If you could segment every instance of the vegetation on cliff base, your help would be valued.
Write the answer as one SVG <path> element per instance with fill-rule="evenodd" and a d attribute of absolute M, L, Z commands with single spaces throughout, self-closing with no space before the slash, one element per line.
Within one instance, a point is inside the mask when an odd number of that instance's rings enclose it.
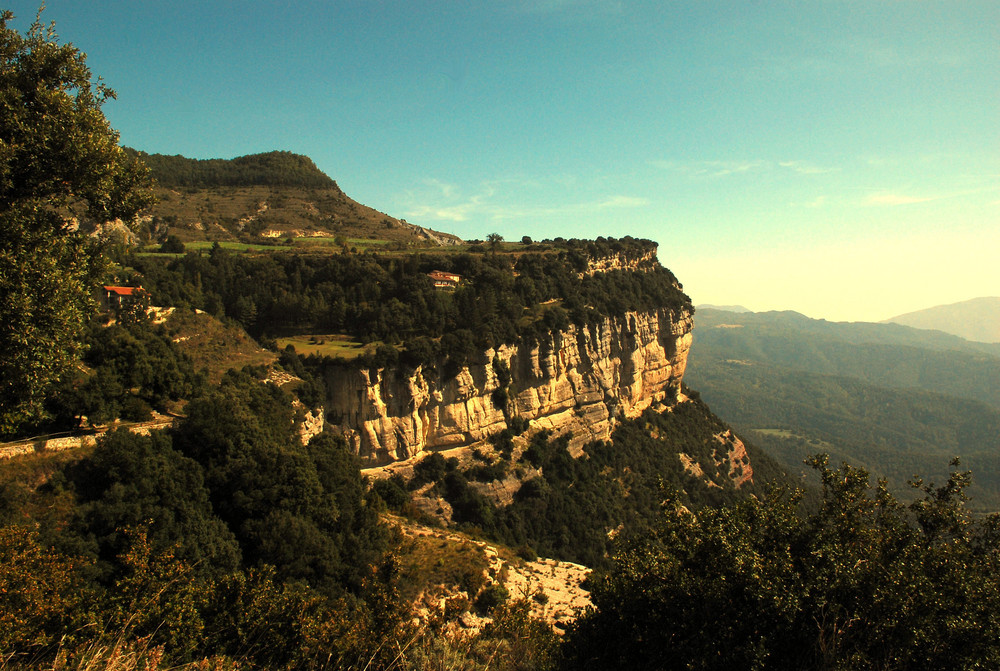
<path fill-rule="evenodd" d="M 596 568 L 607 566 L 615 533 L 639 533 L 650 526 L 659 515 L 665 486 L 677 491 L 684 504 L 696 510 L 746 498 L 762 491 L 766 482 L 788 482 L 784 475 L 768 457 L 749 446 L 757 484 L 748 482 L 737 488 L 730 473 L 729 446 L 718 439 L 728 428 L 702 403 L 694 399 L 663 412 L 650 409 L 637 419 L 621 421 L 610 441 L 595 441 L 584 446 L 581 458 L 569 455 L 569 434 L 556 437 L 545 431 L 532 434 L 527 446 L 515 460 L 505 431 L 495 437 L 498 457 L 480 456 L 482 462 L 464 470 L 435 452 L 416 464 L 409 491 L 434 481 L 434 491 L 452 506 L 452 520 L 465 528 L 512 547 L 530 548 L 542 556 L 575 562 Z M 509 504 L 497 505 L 479 482 L 503 481 L 501 486 L 512 486 L 504 479 L 519 472 L 536 474 L 522 476 Z M 409 495 L 395 481 L 380 481 L 376 489 L 397 510 L 408 510 Z M 697 472 L 685 466 L 682 454 L 697 466 Z"/>
<path fill-rule="evenodd" d="M 175 664 L 218 654 L 264 667 L 307 666 L 328 655 L 348 666 L 373 653 L 406 622 L 394 592 L 390 534 L 380 521 L 355 459 L 343 442 L 326 434 L 303 446 L 295 427 L 295 409 L 288 394 L 245 373 L 229 373 L 218 388 L 205 391 L 187 405 L 187 417 L 176 430 L 143 436 L 115 430 L 103 438 L 90 456 L 60 468 L 32 492 L 9 482 L 0 491 L 0 588 L 0 612 L 12 614 L 0 638 L 0 657 L 11 662 L 51 662 L 61 645 L 73 647 L 100 643 L 109 631 L 165 647 L 165 660 Z"/>

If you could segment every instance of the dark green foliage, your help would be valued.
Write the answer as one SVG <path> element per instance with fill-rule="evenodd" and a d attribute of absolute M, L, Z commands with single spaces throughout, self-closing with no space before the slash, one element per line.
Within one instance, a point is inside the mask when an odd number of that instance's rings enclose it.
<path fill-rule="evenodd" d="M 335 182 L 317 168 L 310 158 L 285 151 L 277 151 L 228 159 L 209 159 L 203 160 L 130 151 L 137 156 L 148 166 L 153 177 L 160 186 L 171 187 L 196 187 L 203 188 L 265 185 L 270 186 L 288 186 L 339 190 Z"/>
<path fill-rule="evenodd" d="M 73 525 L 80 534 L 93 539 L 97 556 L 103 564 L 113 564 L 131 543 L 124 533 L 125 528 L 148 525 L 148 536 L 153 550 L 162 552 L 174 548 L 178 556 L 208 573 L 222 573 L 235 570 L 240 563 L 240 552 L 232 533 L 214 513 L 199 465 L 173 449 L 171 438 L 166 432 L 156 432 L 149 436 L 142 436 L 123 431 L 113 431 L 104 437 L 91 457 L 68 471 L 67 477 L 77 493 L 79 503 Z"/>
<path fill-rule="evenodd" d="M 652 243 L 628 239 L 589 246 L 570 241 L 565 248 L 516 258 L 503 255 L 414 255 L 406 257 L 346 254 L 319 257 L 298 254 L 235 255 L 217 247 L 207 256 L 191 254 L 178 259 L 138 258 L 131 262 L 142 273 L 144 285 L 165 304 L 188 305 L 236 318 L 255 335 L 306 331 L 349 334 L 362 342 L 403 343 L 402 348 L 385 349 L 367 364 L 394 362 L 398 355 L 409 368 L 447 358 L 446 374 L 452 373 L 489 347 L 526 338 L 534 341 L 573 322 L 585 324 L 633 310 L 667 309 L 677 311 L 691 307 L 672 274 L 651 259 L 641 272 L 615 271 L 580 277 L 576 265 L 586 266 L 592 254 L 611 253 L 639 258 L 652 252 Z M 462 284 L 454 292 L 438 291 L 426 274 L 436 269 L 462 275 Z"/>
<path fill-rule="evenodd" d="M 677 405 L 668 412 L 647 411 L 641 418 L 621 422 L 610 442 L 595 442 L 585 446 L 585 457 L 573 458 L 568 451 L 569 435 L 553 438 L 545 432 L 536 433 L 520 456 L 524 464 L 542 472 L 522 483 L 511 504 L 498 508 L 478 490 L 476 483 L 503 479 L 513 466 L 502 460 L 492 464 L 477 464 L 460 474 L 438 454 L 427 456 L 415 466 L 411 489 L 427 482 L 438 482 L 438 490 L 453 507 L 453 519 L 511 547 L 530 545 L 540 554 L 599 567 L 606 562 L 610 545 L 609 532 L 624 528 L 627 534 L 644 528 L 659 515 L 664 485 L 679 490 L 685 504 L 695 509 L 748 497 L 769 481 L 785 482 L 787 476 L 765 455 L 746 445 L 754 470 L 754 483 L 745 483 L 739 490 L 734 486 L 728 456 L 734 445 L 727 429 L 704 404 L 694 401 Z M 508 458 L 513 447 L 508 429 L 493 437 L 494 447 Z M 701 468 L 702 475 L 695 477 L 686 470 L 679 454 L 683 453 Z"/>
<path fill-rule="evenodd" d="M 14 14 L 4 10 L 0 18 L 0 210 L 0 436 L 11 435 L 44 418 L 43 403 L 51 388 L 70 372 L 81 350 L 82 335 L 93 304 L 90 294 L 103 265 L 93 240 L 70 226 L 69 218 L 77 217 L 85 223 L 101 223 L 118 218 L 130 223 L 151 200 L 145 169 L 118 147 L 118 135 L 109 125 L 100 108 L 114 94 L 102 84 L 93 82 L 83 54 L 71 45 L 58 45 L 54 29 L 36 20 L 24 36 L 7 26 Z"/>
<path fill-rule="evenodd" d="M 508 465 L 504 460 L 500 460 L 492 464 L 483 464 L 475 465 L 467 471 L 467 475 L 474 480 L 482 482 L 491 482 L 504 479 L 508 471 Z"/>
<path fill-rule="evenodd" d="M 0 616 L 0 636 L 32 629 L 39 637 L 4 646 L 4 654 L 34 654 L 51 665 L 52 656 L 97 648 L 106 632 L 123 640 L 148 638 L 149 646 L 165 646 L 165 661 L 179 663 L 214 655 L 226 655 L 253 668 L 314 668 L 328 664 L 338 668 L 388 668 L 399 654 L 397 642 L 406 640 L 408 622 L 393 585 L 395 571 L 386 530 L 380 523 L 355 459 L 341 439 L 322 434 L 305 447 L 295 432 L 289 395 L 244 373 L 230 373 L 219 388 L 191 401 L 179 429 L 142 436 L 118 430 L 102 438 L 91 456 L 53 476 L 45 488 L 54 502 L 71 494 L 76 504 L 63 518 L 35 517 L 42 526 L 39 536 L 28 539 L 7 527 L 0 527 L 0 590 L 20 589 L 19 607 L 30 619 Z M 8 523 L 24 523 L 25 510 L 1 512 Z M 0 503 L 24 505 L 23 496 L 5 492 Z M 63 646 L 35 647 L 57 640 Z"/>
<path fill-rule="evenodd" d="M 444 477 L 449 470 L 449 465 L 440 453 L 435 452 L 425 457 L 414 465 L 414 474 L 409 487 L 413 489 L 417 488 L 427 483 L 438 483 L 442 482 Z"/>
<path fill-rule="evenodd" d="M 509 430 L 513 436 L 518 436 L 522 434 L 527 430 L 529 425 L 528 420 L 520 416 L 515 416 L 507 419 L 507 425 Z"/>
<path fill-rule="evenodd" d="M 178 254 L 183 254 L 186 250 L 185 246 L 182 240 L 175 235 L 169 235 L 157 250 L 161 253 Z"/>
<path fill-rule="evenodd" d="M 488 529 L 492 528 L 496 511 L 495 507 L 486 497 L 470 486 L 465 476 L 454 469 L 445 475 L 442 487 L 445 498 L 452 507 L 452 519 L 459 524 L 464 524 L 483 529 Z"/>
<path fill-rule="evenodd" d="M 150 409 L 164 410 L 170 402 L 190 397 L 204 386 L 203 376 L 196 374 L 190 360 L 176 345 L 162 326 L 153 326 L 146 320 L 127 325 L 103 326 L 92 324 L 86 341 L 89 349 L 83 361 L 94 370 L 91 375 L 71 381 L 59 388 L 49 402 L 49 410 L 63 427 L 73 426 L 79 417 L 86 416 L 92 424 L 104 423 L 120 416 L 126 419 L 140 420 L 148 418 Z"/>
<path fill-rule="evenodd" d="M 175 442 L 180 450 L 203 466 L 213 509 L 235 535 L 248 565 L 271 564 L 282 578 L 306 579 L 314 588 L 329 592 L 342 588 L 359 589 L 363 570 L 386 548 L 375 511 L 368 505 L 357 463 L 342 440 L 323 434 L 306 447 L 295 433 L 290 396 L 273 385 L 262 384 L 245 374 L 229 373 L 218 389 L 188 404 L 188 418 L 178 430 Z"/>
<path fill-rule="evenodd" d="M 400 511 L 410 500 L 410 495 L 406 488 L 406 484 L 402 477 L 397 474 L 389 478 L 376 480 L 373 485 L 373 491 L 387 506 L 390 510 Z"/>
<path fill-rule="evenodd" d="M 293 347 L 289 346 L 279 354 L 279 364 L 287 371 L 302 379 L 302 382 L 295 387 L 294 392 L 300 401 L 308 408 L 313 409 L 322 407 L 325 399 L 325 388 L 322 382 L 315 377 L 303 364 L 301 358 L 295 352 Z"/>
<path fill-rule="evenodd" d="M 905 508 L 894 500 L 883 481 L 872 489 L 866 472 L 848 467 L 829 469 L 825 458 L 814 461 L 823 482 L 823 503 L 815 513 L 801 514 L 796 497 L 780 491 L 692 514 L 675 499 L 668 499 L 655 528 L 620 545 L 610 572 L 591 581 L 594 610 L 576 624 L 567 640 L 565 668 L 612 669 L 954 669 L 995 668 L 1000 661 L 1000 518 L 973 519 L 964 505 L 969 474 L 953 471 L 945 485 L 920 487 L 924 496 Z"/>
<path fill-rule="evenodd" d="M 507 602 L 510 596 L 508 590 L 502 585 L 497 583 L 493 583 L 481 591 L 477 597 L 475 602 L 475 606 L 478 611 L 483 614 L 490 613 L 501 605 Z"/>

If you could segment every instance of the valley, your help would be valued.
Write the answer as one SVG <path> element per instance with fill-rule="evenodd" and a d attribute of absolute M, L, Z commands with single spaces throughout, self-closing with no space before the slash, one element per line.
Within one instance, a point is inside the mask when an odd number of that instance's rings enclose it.
<path fill-rule="evenodd" d="M 804 458 L 821 451 L 889 478 L 900 497 L 917 495 L 904 484 L 917 474 L 939 481 L 947 475 L 943 467 L 956 456 L 974 473 L 971 505 L 982 513 L 1000 510 L 1000 387 L 1000 349 L 994 344 L 972 342 L 937 331 L 925 331 L 893 324 L 835 323 L 809 319 L 794 313 L 739 313 L 707 309 L 696 312 L 697 334 L 688 374 L 689 383 L 700 390 L 714 409 L 794 473 L 807 473 Z"/>

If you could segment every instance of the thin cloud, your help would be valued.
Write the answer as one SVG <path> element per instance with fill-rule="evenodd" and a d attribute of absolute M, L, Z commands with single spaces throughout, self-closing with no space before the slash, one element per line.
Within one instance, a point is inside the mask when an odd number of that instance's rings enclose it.
<path fill-rule="evenodd" d="M 643 207 L 649 204 L 649 200 L 641 197 L 633 197 L 621 195 L 615 195 L 595 205 L 599 209 L 610 209 Z"/>
<path fill-rule="evenodd" d="M 789 161 L 782 161 L 777 164 L 781 167 L 788 169 L 800 174 L 810 175 L 813 174 L 824 174 L 837 171 L 840 169 L 815 165 L 804 161 L 791 160 Z"/>
<path fill-rule="evenodd" d="M 457 189 L 456 185 L 444 182 L 436 179 L 431 178 L 429 179 L 425 179 L 423 183 L 428 186 L 436 189 L 440 191 L 441 195 L 447 198 L 450 198 L 455 196 Z"/>
<path fill-rule="evenodd" d="M 665 160 L 653 160 L 650 164 L 661 169 L 678 172 L 697 177 L 708 177 L 719 178 L 761 171 L 775 170 L 779 168 L 806 175 L 824 174 L 839 171 L 839 168 L 823 166 L 801 160 L 787 160 L 775 162 L 759 159 L 753 160 L 711 160 L 684 162 Z"/>
<path fill-rule="evenodd" d="M 896 193 L 875 193 L 868 196 L 864 201 L 864 205 L 875 206 L 896 206 L 913 204 L 931 201 L 936 199 L 935 197 L 917 196 L 913 196 Z"/>
<path fill-rule="evenodd" d="M 663 160 L 654 160 L 649 163 L 658 168 L 682 173 L 697 177 L 725 177 L 730 175 L 746 173 L 767 167 L 767 162 L 760 160 L 732 160 L 722 161 L 718 160 L 704 161 L 682 162 Z"/>
<path fill-rule="evenodd" d="M 499 190 L 499 185 L 521 184 L 521 180 L 492 181 L 481 184 L 477 194 L 463 195 L 459 187 L 436 179 L 426 179 L 421 182 L 425 188 L 407 191 L 405 197 L 406 202 L 403 207 L 407 218 L 455 222 L 464 222 L 474 219 L 503 220 L 534 217 L 576 215 L 602 210 L 640 208 L 651 204 L 647 198 L 621 194 L 613 194 L 594 201 L 571 203 L 550 207 L 527 207 L 509 206 L 495 201 L 503 199 L 503 192 Z"/>

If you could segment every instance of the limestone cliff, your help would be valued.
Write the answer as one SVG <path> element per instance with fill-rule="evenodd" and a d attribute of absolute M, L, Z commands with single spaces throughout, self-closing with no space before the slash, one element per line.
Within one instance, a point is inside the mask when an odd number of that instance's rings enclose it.
<path fill-rule="evenodd" d="M 608 439 L 617 419 L 635 417 L 656 401 L 676 402 L 691 341 L 692 320 L 690 312 L 663 309 L 608 318 L 586 327 L 574 326 L 549 334 L 539 342 L 490 349 L 453 376 L 445 376 L 445 365 L 417 367 L 414 371 L 397 368 L 368 369 L 344 364 L 327 371 L 327 420 L 346 436 L 357 453 L 370 464 L 406 459 L 424 451 L 472 445 L 507 427 L 507 416 L 527 419 L 532 427 L 551 429 L 556 433 L 573 431 L 575 448 L 593 439 Z M 498 376 L 497 369 L 509 369 L 510 384 L 503 388 L 509 401 L 506 409 L 498 406 L 504 395 L 497 393 L 506 374 Z"/>
<path fill-rule="evenodd" d="M 600 256 L 588 259 L 586 270 L 579 274 L 582 276 L 591 276 L 595 274 L 617 270 L 640 271 L 650 267 L 659 265 L 657 258 L 657 247 L 653 247 L 640 254 L 629 253 L 624 251 Z"/>

